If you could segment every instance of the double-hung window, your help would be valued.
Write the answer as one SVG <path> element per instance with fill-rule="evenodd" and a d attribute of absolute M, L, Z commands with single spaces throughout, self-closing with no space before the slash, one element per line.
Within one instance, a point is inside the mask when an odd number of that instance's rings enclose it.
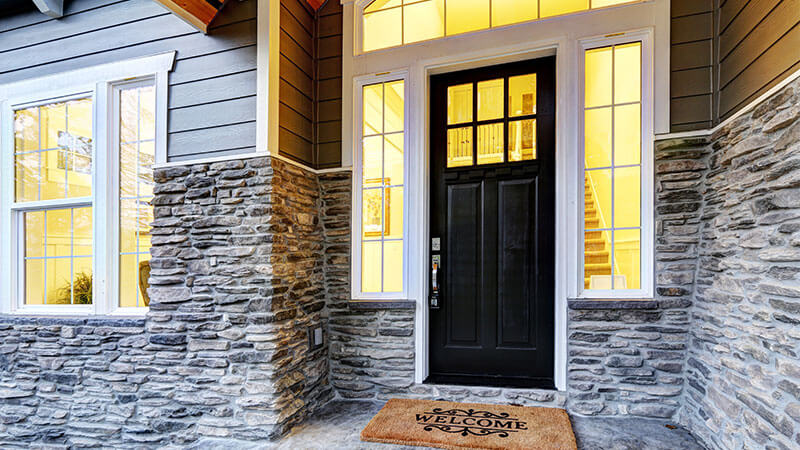
<path fill-rule="evenodd" d="M 165 160 L 166 114 L 166 75 L 175 55 L 170 53 L 75 72 L 1 87 L 2 115 L 1 167 L 2 201 L 0 244 L 3 312 L 84 314 L 139 313 L 146 311 L 149 302 L 147 292 L 149 272 L 150 227 L 153 220 L 153 164 Z"/>
<path fill-rule="evenodd" d="M 358 96 L 361 107 L 361 119 L 358 123 L 360 141 L 355 159 L 354 190 L 353 296 L 357 299 L 404 299 L 406 290 L 407 234 L 406 220 L 407 204 L 405 190 L 407 175 L 406 136 L 405 80 L 394 75 L 365 81 L 359 88 Z"/>
<path fill-rule="evenodd" d="M 609 42 L 595 42 L 583 48 L 583 164 L 582 173 L 583 214 L 582 271 L 581 289 L 584 297 L 652 297 L 652 165 L 652 146 L 649 84 L 648 41 L 628 37 Z"/>

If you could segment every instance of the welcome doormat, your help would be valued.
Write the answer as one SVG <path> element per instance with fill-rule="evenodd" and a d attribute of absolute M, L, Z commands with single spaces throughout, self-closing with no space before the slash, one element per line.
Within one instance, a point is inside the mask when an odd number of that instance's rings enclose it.
<path fill-rule="evenodd" d="M 578 449 L 569 417 L 564 410 L 555 408 L 530 407 L 463 403 L 424 400 L 390 399 L 360 434 L 363 441 L 453 449 Z"/>

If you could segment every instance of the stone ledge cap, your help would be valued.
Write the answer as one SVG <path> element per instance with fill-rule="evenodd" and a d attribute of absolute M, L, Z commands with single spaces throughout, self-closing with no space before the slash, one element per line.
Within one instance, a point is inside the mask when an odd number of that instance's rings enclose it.
<path fill-rule="evenodd" d="M 416 309 L 416 301 L 410 300 L 352 300 L 348 302 L 350 310 L 412 310 Z"/>
<path fill-rule="evenodd" d="M 657 309 L 659 306 L 659 302 L 653 299 L 568 299 L 568 305 L 569 309 L 577 310 L 588 309 L 648 309 Z"/>

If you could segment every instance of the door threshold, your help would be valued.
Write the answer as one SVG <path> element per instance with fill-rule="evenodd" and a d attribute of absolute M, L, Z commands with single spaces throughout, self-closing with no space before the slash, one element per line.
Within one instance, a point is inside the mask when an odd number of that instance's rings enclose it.
<path fill-rule="evenodd" d="M 503 377 L 492 376 L 459 375 L 449 374 L 439 374 L 435 375 L 430 375 L 422 384 L 448 385 L 478 387 L 510 388 L 523 389 L 537 389 L 557 391 L 554 382 L 552 378 Z"/>

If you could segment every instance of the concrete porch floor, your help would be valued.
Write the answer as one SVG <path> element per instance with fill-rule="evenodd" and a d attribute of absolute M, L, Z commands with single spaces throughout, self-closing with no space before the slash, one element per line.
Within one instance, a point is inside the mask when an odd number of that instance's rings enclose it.
<path fill-rule="evenodd" d="M 379 403 L 360 401 L 334 401 L 324 407 L 304 424 L 295 428 L 292 432 L 277 443 L 267 448 L 284 449 L 418 449 L 421 447 L 410 447 L 360 442 L 360 432 L 383 405 Z M 704 449 L 684 428 L 669 429 L 665 425 L 671 423 L 663 420 L 631 418 L 594 418 L 572 417 L 573 426 L 578 443 L 579 449 L 604 450 L 621 450 L 646 449 L 651 450 Z"/>

